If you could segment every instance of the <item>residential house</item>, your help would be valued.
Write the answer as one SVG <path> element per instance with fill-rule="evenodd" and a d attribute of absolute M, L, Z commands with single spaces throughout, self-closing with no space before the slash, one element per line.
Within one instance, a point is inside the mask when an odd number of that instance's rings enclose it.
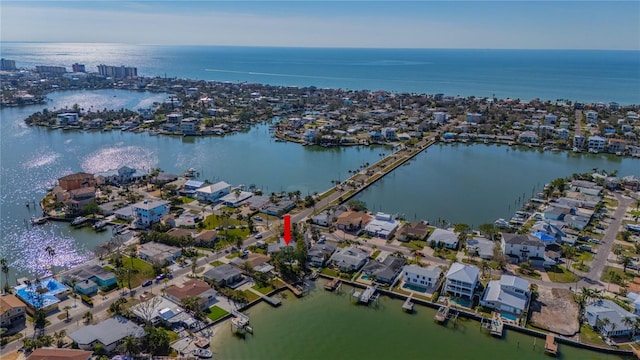
<path fill-rule="evenodd" d="M 5 328 L 9 334 L 12 334 L 23 329 L 25 327 L 26 313 L 26 304 L 13 294 L 5 294 L 0 297 L 0 328 Z"/>
<path fill-rule="evenodd" d="M 196 193 L 197 189 L 201 188 L 206 184 L 202 181 L 195 180 L 193 179 L 189 179 L 184 183 L 183 187 L 180 192 L 180 194 L 185 196 L 192 197 L 192 198 L 196 196 Z"/>
<path fill-rule="evenodd" d="M 485 260 L 489 260 L 493 258 L 494 252 L 495 242 L 485 238 L 477 237 L 472 237 L 466 240 L 466 246 L 470 255 L 474 255 L 479 257 Z"/>
<path fill-rule="evenodd" d="M 588 123 L 593 123 L 593 124 L 597 123 L 598 115 L 598 114 L 596 111 L 590 110 L 586 112 L 586 119 Z"/>
<path fill-rule="evenodd" d="M 145 336 L 145 332 L 143 328 L 121 316 L 114 316 L 94 325 L 90 325 L 84 326 L 72 333 L 68 335 L 78 346 L 81 350 L 93 351 L 95 344 L 101 344 L 107 352 L 114 351 L 124 340 L 128 335 L 140 339 Z"/>
<path fill-rule="evenodd" d="M 422 267 L 415 265 L 405 265 L 402 271 L 403 276 L 403 280 L 406 284 L 426 290 L 433 289 L 434 291 L 442 277 L 442 269 L 438 266 L 433 265 L 426 267 Z"/>
<path fill-rule="evenodd" d="M 59 125 L 64 126 L 74 126 L 79 125 L 79 117 L 78 113 L 63 113 L 57 115 L 57 120 Z"/>
<path fill-rule="evenodd" d="M 272 255 L 282 250 L 283 248 L 288 247 L 295 248 L 296 244 L 296 240 L 291 240 L 288 245 L 283 238 L 279 238 L 277 239 L 279 240 L 274 243 L 269 243 L 267 249 L 267 254 L 271 256 Z"/>
<path fill-rule="evenodd" d="M 407 259 L 390 255 L 385 258 L 382 262 L 375 260 L 369 261 L 362 269 L 362 273 L 370 278 L 375 278 L 375 282 L 391 285 L 402 271 Z"/>
<path fill-rule="evenodd" d="M 157 326 L 161 324 L 171 329 L 176 328 L 193 328 L 198 322 L 181 307 L 163 296 L 152 296 L 146 300 L 131 307 L 131 313 L 144 322 Z"/>
<path fill-rule="evenodd" d="M 170 202 L 163 200 L 146 200 L 133 204 L 134 212 L 135 226 L 139 228 L 147 228 L 156 223 L 160 222 L 164 215 L 169 214 Z"/>
<path fill-rule="evenodd" d="M 625 152 L 626 148 L 626 141 L 621 139 L 613 139 L 613 138 L 608 140 L 607 152 L 615 154 L 621 154 Z"/>
<path fill-rule="evenodd" d="M 585 137 L 581 135 L 574 135 L 573 140 L 573 147 L 577 150 L 578 150 L 583 148 L 585 144 Z"/>
<path fill-rule="evenodd" d="M 182 120 L 181 120 L 180 124 L 180 128 L 183 135 L 195 135 L 197 132 L 197 119 L 192 117 L 190 117 Z"/>
<path fill-rule="evenodd" d="M 59 191 L 60 188 L 54 189 L 54 193 L 58 202 L 64 203 L 67 208 L 69 212 L 75 213 L 84 210 L 87 205 L 95 202 L 95 187 L 83 187 L 62 192 Z"/>
<path fill-rule="evenodd" d="M 151 263 L 169 264 L 182 255 L 182 249 L 178 247 L 168 245 L 156 242 L 150 242 L 139 245 L 138 250 L 138 256 L 142 259 Z"/>
<path fill-rule="evenodd" d="M 182 121 L 183 117 L 183 114 L 181 113 L 172 113 L 167 115 L 167 122 L 173 124 L 178 124 Z"/>
<path fill-rule="evenodd" d="M 206 309 L 213 305 L 216 301 L 217 292 L 207 283 L 196 279 L 189 279 L 180 286 L 172 285 L 165 290 L 165 294 L 166 298 L 179 305 L 183 305 L 183 300 L 193 297 L 198 297 L 201 309 Z"/>
<path fill-rule="evenodd" d="M 393 217 L 389 214 L 377 212 L 373 220 L 365 225 L 364 232 L 371 236 L 380 238 L 385 239 L 390 239 L 393 235 L 401 222 L 393 219 Z"/>
<path fill-rule="evenodd" d="M 354 232 L 358 231 L 371 220 L 371 216 L 364 212 L 349 211 L 345 211 L 337 216 L 337 219 L 335 223 L 337 228 L 341 230 L 346 231 Z"/>
<path fill-rule="evenodd" d="M 91 295 L 96 293 L 101 288 L 109 288 L 114 286 L 118 283 L 115 274 L 106 270 L 98 265 L 85 265 L 83 266 L 75 267 L 63 274 L 61 280 L 65 284 L 73 287 L 76 292 L 85 295 Z"/>
<path fill-rule="evenodd" d="M 442 246 L 449 249 L 457 250 L 459 243 L 458 236 L 455 232 L 448 230 L 437 228 L 436 227 L 427 240 L 427 244 L 434 242 L 437 247 Z"/>
<path fill-rule="evenodd" d="M 480 303 L 483 306 L 488 307 L 500 312 L 508 312 L 513 314 L 520 315 L 527 309 L 529 298 L 529 282 L 521 278 L 511 275 L 502 275 L 500 280 L 493 280 L 488 283 Z"/>
<path fill-rule="evenodd" d="M 529 131 L 525 131 L 521 133 L 520 133 L 518 137 L 518 141 L 521 143 L 532 144 L 537 144 L 539 140 L 538 136 L 535 132 Z"/>
<path fill-rule="evenodd" d="M 311 266 L 321 267 L 325 266 L 326 262 L 331 256 L 337 248 L 336 244 L 331 242 L 326 242 L 321 244 L 319 243 L 313 245 L 307 252 L 307 257 L 308 261 Z"/>
<path fill-rule="evenodd" d="M 221 181 L 214 184 L 205 186 L 200 188 L 196 190 L 196 197 L 200 200 L 205 202 L 214 203 L 224 196 L 230 193 L 231 185 L 223 181 Z"/>
<path fill-rule="evenodd" d="M 479 270 L 477 267 L 456 262 L 454 262 L 445 276 L 446 279 L 444 287 L 444 291 L 455 297 L 464 297 L 472 300 L 476 288 L 478 284 Z"/>
<path fill-rule="evenodd" d="M 588 150 L 591 152 L 601 152 L 605 151 L 606 147 L 606 142 L 608 141 L 604 138 L 599 136 L 590 136 L 588 139 Z"/>
<path fill-rule="evenodd" d="M 194 237 L 194 243 L 195 245 L 200 246 L 213 247 L 214 244 L 217 240 L 217 236 L 218 232 L 215 230 L 203 230 Z"/>
<path fill-rule="evenodd" d="M 398 233 L 397 239 L 400 241 L 420 240 L 424 240 L 429 234 L 429 226 L 423 222 L 412 222 L 404 225 Z"/>
<path fill-rule="evenodd" d="M 92 359 L 93 351 L 89 351 L 77 349 L 54 348 L 48 347 L 46 348 L 38 348 L 34 350 L 26 357 L 26 360 L 88 360 Z"/>
<path fill-rule="evenodd" d="M 63 190 L 67 191 L 80 188 L 87 187 L 96 187 L 96 181 L 94 175 L 88 173 L 80 172 L 78 173 L 72 174 L 64 176 L 58 179 L 58 186 Z"/>
<path fill-rule="evenodd" d="M 116 217 L 116 218 L 121 220 L 130 221 L 134 219 L 135 217 L 135 211 L 133 207 L 131 206 L 126 206 L 121 208 L 114 211 L 113 213 Z"/>
<path fill-rule="evenodd" d="M 253 192 L 241 191 L 234 191 L 224 196 L 219 199 L 222 204 L 229 207 L 237 207 L 247 200 L 253 196 Z"/>
<path fill-rule="evenodd" d="M 270 215 L 275 216 L 283 216 L 287 212 L 295 207 L 296 203 L 292 200 L 283 200 L 276 203 L 269 203 L 264 206 L 260 209 L 260 212 Z"/>
<path fill-rule="evenodd" d="M 545 245 L 541 239 L 529 234 L 518 234 L 502 233 L 501 243 L 501 247 L 504 254 L 511 257 L 512 261 L 517 263 L 518 262 L 526 261 L 533 258 L 544 259 Z"/>
<path fill-rule="evenodd" d="M 341 270 L 346 272 L 350 272 L 359 270 L 367 261 L 369 256 L 369 252 L 365 250 L 353 247 L 344 247 L 346 248 L 339 249 L 332 255 L 331 259 L 331 263 L 333 264 Z"/>
<path fill-rule="evenodd" d="M 588 324 L 593 328 L 597 330 L 606 337 L 612 337 L 629 335 L 633 330 L 633 323 L 628 324 L 623 320 L 628 317 L 632 320 L 636 320 L 637 316 L 621 307 L 613 301 L 607 299 L 603 299 L 588 304 L 585 308 L 585 317 Z"/>
<path fill-rule="evenodd" d="M 213 268 L 203 273 L 203 277 L 209 282 L 219 286 L 227 286 L 232 287 L 243 280 L 242 272 L 237 268 L 233 266 L 228 264 L 224 264 Z"/>

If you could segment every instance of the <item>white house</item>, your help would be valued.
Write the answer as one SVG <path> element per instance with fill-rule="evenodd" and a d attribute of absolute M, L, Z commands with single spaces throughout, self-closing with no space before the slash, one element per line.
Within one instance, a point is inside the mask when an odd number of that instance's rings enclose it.
<path fill-rule="evenodd" d="M 530 144 L 538 143 L 539 139 L 537 134 L 535 132 L 529 131 L 525 131 L 518 135 L 518 141 L 522 143 L 532 143 Z"/>
<path fill-rule="evenodd" d="M 606 147 L 606 139 L 602 137 L 598 136 L 590 136 L 588 139 L 588 150 L 591 152 L 601 152 L 605 151 Z"/>
<path fill-rule="evenodd" d="M 596 111 L 590 110 L 586 112 L 586 118 L 587 122 L 597 124 L 598 114 Z"/>
<path fill-rule="evenodd" d="M 184 136 L 185 135 L 193 135 L 196 133 L 197 127 L 197 120 L 198 119 L 191 117 L 183 119 L 180 123 L 180 128 Z"/>
<path fill-rule="evenodd" d="M 518 277 L 510 275 L 502 275 L 500 280 L 494 280 L 490 281 L 486 288 L 480 303 L 483 306 L 491 308 L 500 311 L 504 311 L 519 315 L 526 309 L 529 298 L 528 291 L 529 285 L 528 281 Z"/>
<path fill-rule="evenodd" d="M 414 286 L 426 289 L 435 287 L 442 274 L 442 271 L 440 267 L 433 265 L 425 268 L 414 265 L 405 265 L 402 271 L 402 278 L 405 283 Z"/>
<path fill-rule="evenodd" d="M 169 213 L 170 203 L 164 200 L 146 200 L 133 204 L 132 206 L 134 210 L 134 223 L 137 228 L 147 228 L 156 223 L 160 222 L 163 216 Z"/>
<path fill-rule="evenodd" d="M 213 203 L 216 202 L 224 196 L 230 193 L 231 185 L 221 180 L 220 182 L 210 185 L 202 187 L 196 190 L 196 196 L 199 200 Z"/>
<path fill-rule="evenodd" d="M 573 140 L 573 147 L 577 149 L 581 149 L 584 147 L 585 141 L 585 137 L 581 135 L 574 135 Z"/>
<path fill-rule="evenodd" d="M 444 291 L 456 297 L 464 297 L 470 299 L 473 297 L 476 288 L 478 284 L 479 270 L 477 267 L 456 262 L 451 265 L 449 270 L 445 276 L 446 280 L 444 287 Z"/>
<path fill-rule="evenodd" d="M 157 262 L 163 264 L 170 263 L 182 255 L 182 249 L 178 247 L 167 245 L 162 243 L 152 242 L 146 242 L 148 243 L 141 244 L 138 249 L 138 256 L 142 259 L 151 263 Z"/>
<path fill-rule="evenodd" d="M 513 258 L 517 262 L 526 261 L 532 258 L 544 258 L 545 245 L 540 238 L 528 234 L 526 235 L 518 234 L 502 233 L 501 247 L 504 254 Z"/>
<path fill-rule="evenodd" d="M 592 328 L 596 329 L 602 334 L 607 337 L 618 336 L 624 336 L 630 334 L 633 328 L 633 321 L 631 324 L 627 324 L 623 319 L 628 318 L 634 321 L 637 316 L 624 309 L 611 300 L 604 299 L 588 304 L 585 308 L 585 317 L 587 322 Z"/>
<path fill-rule="evenodd" d="M 335 252 L 331 258 L 331 262 L 338 267 L 343 271 L 356 271 L 360 269 L 366 262 L 369 256 L 369 252 L 362 249 L 351 247 L 345 247 Z"/>
<path fill-rule="evenodd" d="M 452 231 L 438 228 L 436 228 L 430 235 L 427 239 L 427 245 L 434 241 L 436 246 L 440 246 L 441 243 L 445 248 L 457 250 L 458 246 L 458 235 Z"/>
<path fill-rule="evenodd" d="M 144 329 L 133 322 L 126 319 L 120 316 L 115 316 L 94 325 L 88 325 L 83 327 L 68 335 L 78 346 L 80 349 L 93 351 L 96 344 L 101 344 L 108 353 L 115 350 L 124 340 L 128 336 L 132 336 L 140 340 L 145 334 Z"/>
<path fill-rule="evenodd" d="M 364 230 L 368 235 L 385 239 L 389 239 L 394 234 L 400 223 L 399 221 L 393 219 L 393 217 L 389 214 L 379 212 L 374 216 L 376 217 L 365 226 Z"/>

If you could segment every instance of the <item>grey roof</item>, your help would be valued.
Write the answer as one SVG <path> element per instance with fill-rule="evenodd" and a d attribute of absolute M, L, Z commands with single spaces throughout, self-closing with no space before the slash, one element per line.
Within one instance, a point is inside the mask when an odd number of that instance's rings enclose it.
<path fill-rule="evenodd" d="M 70 338 L 77 343 L 83 345 L 87 345 L 97 340 L 106 346 L 124 338 L 129 335 L 139 338 L 143 337 L 146 334 L 143 328 L 121 316 L 115 316 L 94 325 L 89 325 L 81 328 L 69 335 Z"/>
<path fill-rule="evenodd" d="M 447 230 L 438 228 L 436 228 L 427 239 L 428 242 L 434 241 L 437 243 L 443 242 L 442 243 L 454 245 L 458 242 L 458 235 L 452 231 Z"/>
<path fill-rule="evenodd" d="M 213 268 L 205 272 L 203 276 L 208 279 L 213 279 L 217 281 L 227 280 L 235 277 L 241 275 L 241 271 L 237 268 L 228 264 L 224 264 Z"/>
<path fill-rule="evenodd" d="M 169 203 L 168 201 L 164 200 L 153 200 L 151 201 L 145 200 L 131 205 L 135 208 L 147 210 L 151 210 L 157 208 L 161 206 L 168 205 Z"/>
<path fill-rule="evenodd" d="M 534 236 L 530 235 L 515 234 L 507 233 L 503 233 L 502 236 L 506 244 L 516 244 L 532 246 L 543 247 L 545 246 L 543 242 L 538 238 Z"/>
<path fill-rule="evenodd" d="M 499 281 L 501 286 L 508 286 L 527 291 L 529 287 L 529 282 L 526 280 L 516 276 L 510 275 L 502 275 Z"/>
<path fill-rule="evenodd" d="M 479 256 L 484 257 L 493 257 L 493 250 L 495 246 L 495 242 L 484 238 L 476 237 L 472 238 L 467 240 L 466 244 L 467 248 L 472 249 L 476 249 Z"/>
<path fill-rule="evenodd" d="M 83 282 L 86 280 L 89 280 L 95 277 L 105 280 L 111 279 L 115 278 L 115 274 L 106 270 L 98 265 L 88 265 L 74 268 L 65 273 L 63 277 L 70 280 L 75 278 L 78 283 Z"/>
<path fill-rule="evenodd" d="M 350 247 L 346 247 L 341 249 L 340 249 L 334 253 L 331 259 L 333 262 L 340 266 L 346 265 L 352 267 L 357 267 L 359 264 L 367 259 L 369 254 L 367 251 L 358 248 Z"/>
<path fill-rule="evenodd" d="M 397 275 L 401 270 L 406 263 L 406 259 L 399 257 L 392 256 L 388 256 L 383 262 L 377 261 L 370 261 L 363 267 L 362 271 L 365 273 L 374 275 L 381 279 L 391 279 Z"/>
<path fill-rule="evenodd" d="M 456 262 L 451 265 L 449 270 L 446 275 L 446 278 L 450 280 L 456 280 L 461 282 L 473 284 L 477 281 L 479 274 L 479 270 L 476 266 L 467 265 L 460 263 Z"/>
<path fill-rule="evenodd" d="M 610 322 L 609 326 L 607 326 L 608 330 L 611 330 L 611 324 L 615 323 L 617 330 L 629 329 L 628 325 L 624 324 L 623 320 L 626 316 L 635 319 L 637 316 L 624 309 L 611 300 L 604 299 L 588 304 L 585 308 L 585 313 L 596 314 L 598 319 L 603 319 L 607 318 Z"/>
<path fill-rule="evenodd" d="M 519 310 L 522 311 L 525 309 L 526 305 L 527 297 L 523 295 L 516 294 L 503 290 L 501 286 L 501 280 L 492 280 L 488 284 L 482 299 L 483 301 L 487 301 L 498 302 Z"/>

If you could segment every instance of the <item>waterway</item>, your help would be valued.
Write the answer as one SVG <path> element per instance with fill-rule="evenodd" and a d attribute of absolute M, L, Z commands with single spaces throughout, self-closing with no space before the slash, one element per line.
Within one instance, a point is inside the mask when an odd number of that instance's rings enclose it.
<path fill-rule="evenodd" d="M 50 94 L 48 104 L 21 108 L 5 108 L 0 111 L 0 160 L 1 166 L 0 229 L 2 236 L 0 255 L 9 259 L 11 272 L 10 279 L 40 270 L 51 264 L 60 267 L 66 267 L 85 261 L 95 247 L 110 238 L 110 232 L 96 233 L 89 230 L 73 230 L 66 224 L 56 223 L 33 228 L 25 223 L 32 216 L 40 216 L 39 210 L 24 205 L 28 201 L 38 202 L 46 193 L 46 189 L 60 177 L 78 171 L 94 172 L 104 171 L 126 165 L 147 169 L 159 167 L 168 172 L 179 174 L 192 167 L 198 168 L 202 179 L 223 180 L 235 185 L 254 184 L 267 193 L 300 190 L 303 196 L 323 191 L 330 187 L 332 180 L 344 180 L 352 170 L 367 162 L 372 163 L 392 150 L 381 147 L 318 148 L 314 147 L 303 147 L 298 144 L 277 142 L 269 135 L 268 125 L 262 123 L 247 132 L 223 137 L 199 137 L 183 138 L 117 131 L 104 132 L 96 131 L 87 132 L 55 130 L 26 126 L 23 120 L 29 115 L 46 107 L 52 110 L 77 105 L 86 109 L 122 108 L 137 109 L 165 99 L 167 95 L 117 90 L 69 91 Z M 56 255 L 52 260 L 44 250 L 48 245 L 55 249 Z"/>
<path fill-rule="evenodd" d="M 358 195 L 357 199 L 365 201 L 370 210 L 383 211 L 394 214 L 403 214 L 407 220 L 428 220 L 433 224 L 439 224 L 442 219 L 452 224 L 465 223 L 476 227 L 484 223 L 491 223 L 498 218 L 509 218 L 546 184 L 556 178 L 569 176 L 575 173 L 591 172 L 595 169 L 611 172 L 615 170 L 619 176 L 633 175 L 640 176 L 640 158 L 625 158 L 608 154 L 598 154 L 544 151 L 540 148 L 533 148 L 502 145 L 453 143 L 455 144 L 435 144 Z"/>
<path fill-rule="evenodd" d="M 445 327 L 434 323 L 435 310 L 417 305 L 413 314 L 404 313 L 401 308 L 403 301 L 380 296 L 378 305 L 369 307 L 354 305 L 349 298 L 349 288 L 345 288 L 342 295 L 327 292 L 320 287 L 299 300 L 289 293 L 280 308 L 274 308 L 263 302 L 244 312 L 249 315 L 254 334 L 242 339 L 232 334 L 229 320 L 219 325 L 212 341 L 212 348 L 215 358 L 223 360 L 260 359 L 476 359 L 544 359 L 544 339 L 536 339 L 532 337 L 509 330 L 503 339 L 493 338 L 485 329 L 481 331 L 479 322 L 460 318 L 455 328 L 451 323 Z M 619 357 L 576 348 L 560 344 L 561 359 L 618 359 Z M 322 285 L 324 280 L 317 280 L 317 286 Z"/>

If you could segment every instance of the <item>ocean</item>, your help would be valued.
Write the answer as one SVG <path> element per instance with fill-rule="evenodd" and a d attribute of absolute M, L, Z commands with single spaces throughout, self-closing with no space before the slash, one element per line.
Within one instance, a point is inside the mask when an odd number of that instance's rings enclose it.
<path fill-rule="evenodd" d="M 60 65 L 69 68 L 76 62 L 85 64 L 88 71 L 95 71 L 98 64 L 133 66 L 138 68 L 139 75 L 198 79 L 218 81 L 261 83 L 286 86 L 380 90 L 400 92 L 486 97 L 553 100 L 562 99 L 584 102 L 617 102 L 624 105 L 640 104 L 640 51 L 548 50 L 378 49 L 238 47 L 129 45 L 121 44 L 36 43 L 10 43 L 2 42 L 2 57 L 15 60 L 18 67 L 31 69 L 37 65 Z"/>

